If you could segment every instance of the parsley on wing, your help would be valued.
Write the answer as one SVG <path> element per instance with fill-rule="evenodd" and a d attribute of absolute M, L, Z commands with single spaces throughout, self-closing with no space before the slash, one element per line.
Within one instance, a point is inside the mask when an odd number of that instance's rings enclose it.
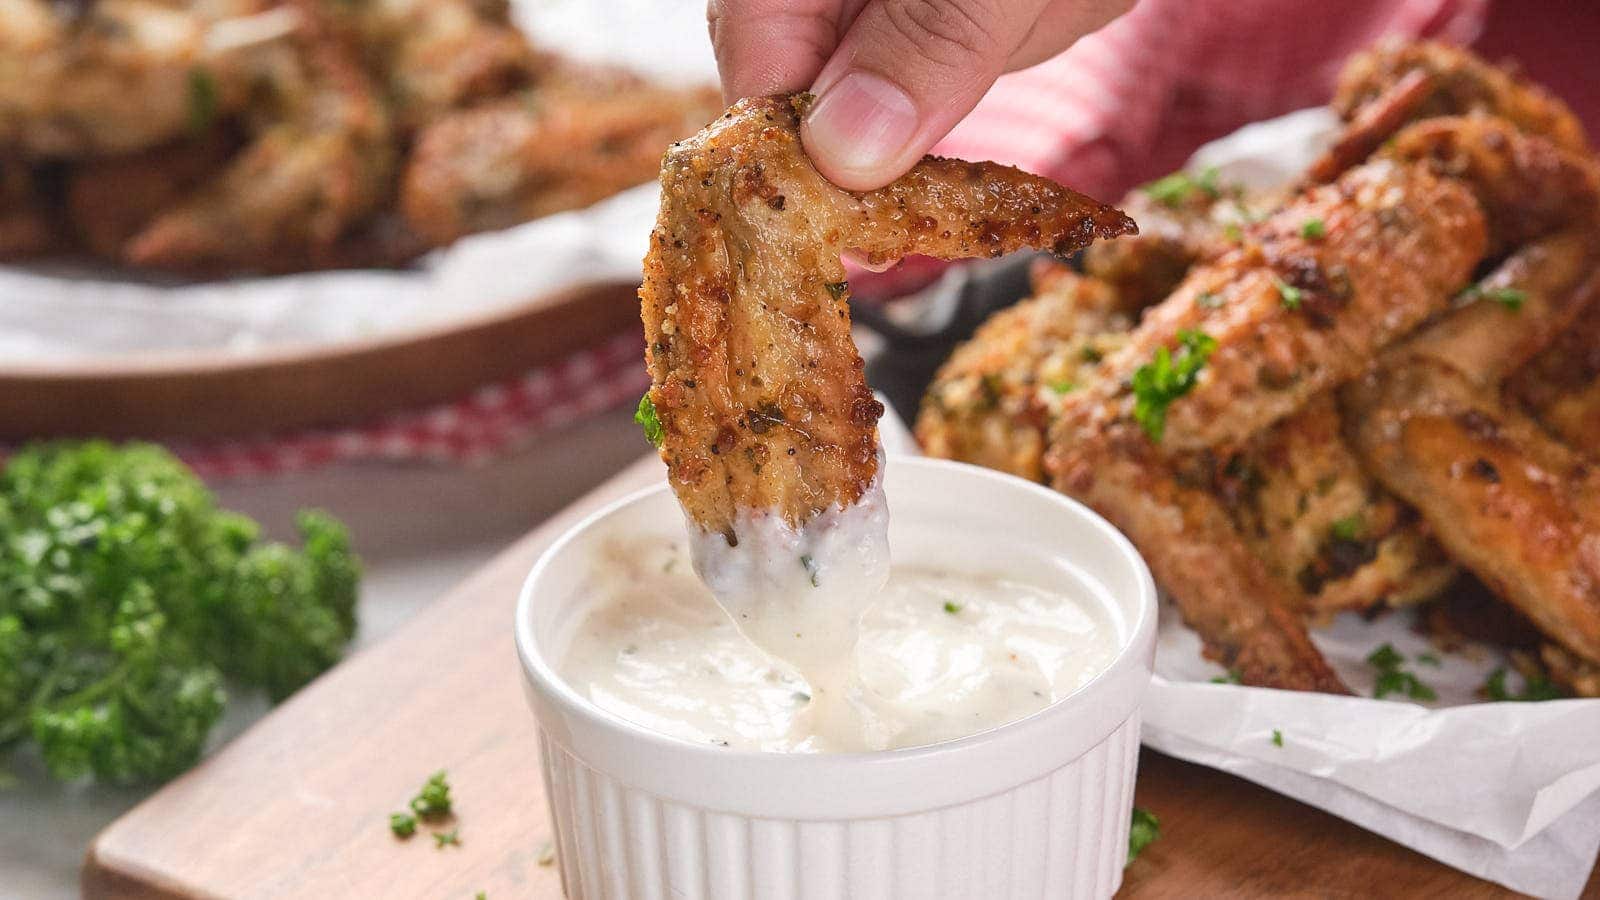
<path fill-rule="evenodd" d="M 651 397 L 648 392 L 641 397 L 634 415 L 634 420 L 636 424 L 640 425 L 647 440 L 652 446 L 660 448 L 663 438 L 663 430 Z"/>
<path fill-rule="evenodd" d="M 1178 332 L 1180 346 L 1175 354 L 1163 346 L 1157 349 L 1151 362 L 1142 365 L 1133 373 L 1132 386 L 1135 399 L 1133 417 L 1153 442 L 1159 443 L 1163 436 L 1167 409 L 1172 402 L 1192 390 L 1207 361 L 1218 344 L 1214 338 L 1195 330 L 1182 330 Z"/>

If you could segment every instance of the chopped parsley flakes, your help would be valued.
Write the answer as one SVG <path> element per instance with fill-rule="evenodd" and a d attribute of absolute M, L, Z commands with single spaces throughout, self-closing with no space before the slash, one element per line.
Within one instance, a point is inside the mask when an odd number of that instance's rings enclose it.
<path fill-rule="evenodd" d="M 831 297 L 835 300 L 841 299 L 848 292 L 848 282 L 842 280 L 841 282 L 827 283 L 825 286 Z"/>
<path fill-rule="evenodd" d="M 1319 218 L 1313 218 L 1305 221 L 1302 225 L 1300 231 L 1301 236 L 1308 240 L 1316 240 L 1322 238 L 1326 233 L 1325 223 Z"/>
<path fill-rule="evenodd" d="M 640 400 L 634 416 L 635 423 L 641 426 L 647 440 L 652 446 L 660 448 L 663 437 L 663 429 L 650 396 L 647 392 Z"/>
<path fill-rule="evenodd" d="M 1159 819 L 1145 808 L 1133 807 L 1130 825 L 1129 846 L 1126 864 L 1130 864 L 1151 844 L 1160 838 Z"/>
<path fill-rule="evenodd" d="M 1381 699 L 1391 693 L 1402 694 L 1414 700 L 1430 701 L 1437 699 L 1437 694 L 1431 687 L 1421 681 L 1414 673 L 1402 668 L 1406 661 L 1405 657 L 1394 649 L 1391 644 L 1385 643 L 1367 657 L 1367 662 L 1377 670 L 1378 674 L 1375 682 L 1374 698 Z"/>
<path fill-rule="evenodd" d="M 1169 207 L 1179 207 L 1198 192 L 1202 192 L 1207 195 L 1214 198 L 1221 194 L 1217 181 L 1218 171 L 1214 166 L 1206 169 L 1196 176 L 1185 172 L 1176 172 L 1146 184 L 1140 189 L 1150 198 Z"/>
<path fill-rule="evenodd" d="M 460 846 L 461 842 L 459 836 L 459 827 L 446 832 L 434 832 L 433 836 L 436 842 L 436 848 L 441 849 L 447 846 Z"/>
<path fill-rule="evenodd" d="M 946 613 L 954 615 L 959 613 L 963 609 L 962 605 L 948 600 L 943 603 L 943 609 Z"/>
<path fill-rule="evenodd" d="M 1062 379 L 1051 382 L 1048 386 L 1055 394 L 1064 394 L 1069 393 L 1077 389 L 1078 385 L 1073 379 Z"/>
<path fill-rule="evenodd" d="M 1242 676 L 1240 670 L 1236 668 L 1231 668 L 1223 675 L 1213 677 L 1210 681 L 1215 684 L 1242 684 Z"/>
<path fill-rule="evenodd" d="M 810 583 L 813 587 L 819 587 L 819 576 L 820 566 L 811 555 L 802 555 L 800 558 L 801 565 L 806 572 Z"/>
<path fill-rule="evenodd" d="M 188 127 L 191 133 L 198 134 L 209 130 L 216 119 L 218 108 L 218 96 L 216 83 L 210 73 L 203 69 L 197 68 L 190 71 L 188 82 Z"/>
<path fill-rule="evenodd" d="M 1333 537 L 1342 541 L 1356 541 L 1364 531 L 1364 524 L 1361 516 L 1357 514 L 1339 519 L 1332 523 L 1330 530 Z"/>
<path fill-rule="evenodd" d="M 1488 678 L 1482 690 L 1485 697 L 1491 701 L 1500 702 L 1537 702 L 1565 698 L 1564 692 L 1545 678 L 1541 677 L 1526 679 L 1521 692 L 1513 694 L 1506 688 L 1507 671 L 1503 668 L 1497 668 Z"/>
<path fill-rule="evenodd" d="M 1289 284 L 1281 279 L 1274 277 L 1274 284 L 1280 296 L 1282 305 L 1287 309 L 1293 311 L 1297 310 L 1301 307 L 1303 298 L 1303 291 L 1299 288 Z"/>
<path fill-rule="evenodd" d="M 1284 746 L 1283 732 L 1279 729 L 1273 729 L 1271 741 L 1273 745 L 1280 748 Z"/>
<path fill-rule="evenodd" d="M 1158 348 L 1151 362 L 1142 365 L 1133 373 L 1132 386 L 1135 398 L 1134 418 L 1154 443 L 1159 443 L 1164 433 L 1166 412 L 1172 402 L 1192 390 L 1200 373 L 1217 344 L 1214 338 L 1196 330 L 1180 330 L 1178 336 L 1180 347 L 1175 355 L 1165 347 Z"/>
<path fill-rule="evenodd" d="M 1466 289 L 1459 295 L 1459 299 L 1464 302 L 1485 299 L 1499 304 L 1510 311 L 1520 311 L 1527 297 L 1526 291 L 1510 287 L 1486 288 L 1479 284 L 1474 284 Z"/>

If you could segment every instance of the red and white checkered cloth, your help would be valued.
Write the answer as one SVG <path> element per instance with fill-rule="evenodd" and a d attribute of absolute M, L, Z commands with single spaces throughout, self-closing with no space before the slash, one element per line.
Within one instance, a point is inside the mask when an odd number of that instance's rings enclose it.
<path fill-rule="evenodd" d="M 1326 101 L 1334 76 L 1349 54 L 1385 36 L 1426 37 L 1461 43 L 1474 41 L 1488 13 L 1486 0 L 1144 0 L 1132 12 L 1050 62 L 1003 77 L 973 113 L 934 150 L 942 155 L 1000 161 L 1055 178 L 1096 197 L 1116 198 L 1131 186 L 1176 168 L 1199 145 L 1248 123 Z M 335 430 L 174 447 L 203 476 L 213 478 L 294 471 L 350 459 L 473 462 L 525 444 L 540 432 L 635 400 L 647 385 L 640 338 L 623 335 L 506 383 L 487 386 L 456 402 Z M 893 297 L 928 284 L 943 266 L 930 260 L 914 258 L 885 273 L 852 273 L 853 293 L 868 298 Z"/>

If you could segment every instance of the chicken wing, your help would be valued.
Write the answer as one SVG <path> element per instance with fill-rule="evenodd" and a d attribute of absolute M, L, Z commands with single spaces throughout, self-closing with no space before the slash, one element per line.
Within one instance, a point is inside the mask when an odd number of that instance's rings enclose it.
<path fill-rule="evenodd" d="M 1064 425 L 1076 438 L 1053 443 L 1050 462 L 1056 488 L 1090 505 L 1128 535 L 1149 564 L 1157 581 L 1171 590 L 1185 621 L 1201 635 L 1207 655 L 1234 671 L 1245 684 L 1297 690 L 1349 693 L 1311 641 L 1285 583 L 1273 577 L 1240 537 L 1228 515 L 1211 492 L 1180 482 L 1139 429 L 1129 422 L 1089 423 L 1078 421 Z M 1092 414 L 1094 410 L 1080 406 L 1072 412 Z"/>
<path fill-rule="evenodd" d="M 1542 137 L 1522 132 L 1505 120 L 1487 117 L 1445 117 L 1425 120 L 1406 127 L 1389 142 L 1381 155 L 1394 159 L 1427 164 L 1439 174 L 1459 181 L 1472 190 L 1489 223 L 1489 255 L 1494 255 L 1563 229 L 1596 229 L 1600 224 L 1600 166 L 1591 155 L 1570 152 Z"/>
<path fill-rule="evenodd" d="M 369 0 L 359 3 L 335 4 L 329 8 L 355 30 L 370 66 L 384 83 L 397 130 L 410 135 L 450 111 L 483 99 L 499 97 L 526 86 L 552 65 L 552 57 L 536 52 L 520 29 L 511 22 L 506 3 L 481 0 Z"/>
<path fill-rule="evenodd" d="M 159 145 L 201 128 L 213 118 L 235 113 L 248 101 L 255 74 L 255 53 L 298 28 L 298 15 L 267 0 L 224 0 L 179 4 L 150 0 L 98 0 L 92 3 L 52 3 L 47 0 L 0 0 L 0 148 L 13 147 L 32 157 L 73 158 L 130 153 Z"/>
<path fill-rule="evenodd" d="M 714 89 L 679 89 L 650 85 L 631 75 L 593 68 L 552 77 L 531 92 L 446 116 L 423 131 L 403 176 L 400 204 L 413 228 L 442 245 L 471 233 L 505 227 L 555 212 L 586 206 L 625 188 L 647 182 L 658 169 L 663 149 L 708 122 L 721 107 Z"/>
<path fill-rule="evenodd" d="M 1196 174 L 1174 173 L 1131 192 L 1121 205 L 1140 225 L 1140 234 L 1095 244 L 1083 253 L 1084 272 L 1111 285 L 1127 312 L 1134 313 L 1164 299 L 1180 284 L 1194 263 L 1217 256 L 1234 246 L 1244 227 L 1266 215 L 1287 199 L 1276 192 L 1247 192 L 1240 186 L 1220 183 L 1214 171 Z"/>
<path fill-rule="evenodd" d="M 1408 105 L 1401 121 L 1472 114 L 1485 114 L 1503 119 L 1522 131 L 1543 136 L 1558 146 L 1577 153 L 1588 152 L 1588 143 L 1580 120 L 1566 104 L 1540 86 L 1485 61 L 1465 49 L 1432 42 L 1389 42 L 1353 56 L 1342 69 L 1331 105 L 1346 121 L 1352 121 L 1386 97 L 1394 97 L 1394 87 L 1406 82 L 1426 85 Z"/>
<path fill-rule="evenodd" d="M 946 257 L 995 256 L 1030 245 L 1065 253 L 1135 229 L 1124 214 L 1046 180 L 1000 165 L 927 158 L 890 186 L 858 194 L 827 183 L 800 149 L 799 124 L 809 97 L 742 100 L 699 134 L 670 148 L 662 164 L 662 209 L 646 260 L 641 299 L 653 385 L 650 394 L 662 427 L 661 455 L 688 517 L 704 531 L 730 536 L 736 510 L 776 510 L 794 527 L 827 509 L 852 506 L 878 475 L 876 421 L 883 410 L 866 386 L 861 358 L 851 339 L 842 253 L 848 248 L 881 265 L 913 252 Z"/>
<path fill-rule="evenodd" d="M 262 85 L 275 108 L 271 123 L 261 130 L 220 175 L 179 204 L 162 212 L 127 243 L 123 257 L 132 264 L 182 270 L 278 268 L 292 261 L 298 269 L 324 266 L 344 237 L 377 207 L 389 190 L 395 155 L 389 118 L 372 84 L 348 46 L 336 36 L 315 0 L 293 0 L 302 22 L 292 41 L 273 57 Z"/>
<path fill-rule="evenodd" d="M 1344 401 L 1352 440 L 1370 469 L 1388 489 L 1418 508 L 1450 555 L 1538 625 L 1546 634 L 1583 659 L 1600 663 L 1600 474 L 1587 459 L 1550 438 L 1532 419 L 1500 403 L 1496 392 L 1482 388 L 1461 372 L 1429 357 L 1410 357 L 1382 367 L 1344 391 Z"/>
<path fill-rule="evenodd" d="M 1132 376 L 1163 348 L 1175 347 L 1182 332 L 1201 332 L 1217 343 L 1192 390 L 1167 405 L 1162 447 L 1173 452 L 1232 448 L 1305 405 L 1311 398 L 1357 375 L 1375 353 L 1447 306 L 1484 253 L 1485 219 L 1468 189 L 1417 164 L 1376 161 L 1349 171 L 1334 184 L 1310 189 L 1266 221 L 1250 228 L 1243 246 L 1193 270 L 1173 295 L 1147 312 L 1125 348 L 1107 359 L 1108 374 L 1084 402 L 1108 402 L 1124 418 L 1135 410 Z M 1308 237 L 1307 222 L 1320 224 Z"/>
<path fill-rule="evenodd" d="M 1117 294 L 1102 281 L 1078 275 L 1060 263 L 1042 259 L 1036 262 L 1032 273 L 1033 296 L 990 317 L 966 343 L 958 347 L 936 375 L 923 400 L 914 433 L 928 455 L 974 463 L 1040 482 L 1044 481 L 1043 456 L 1049 428 L 1066 395 L 1085 386 L 1096 363 L 1123 343 L 1131 323 L 1121 311 Z"/>
<path fill-rule="evenodd" d="M 1194 481 L 1208 480 L 1246 542 L 1276 578 L 1299 589 L 1296 608 L 1320 617 L 1342 610 L 1417 603 L 1437 595 L 1455 578 L 1457 572 L 1413 512 L 1382 490 L 1366 473 L 1341 433 L 1341 418 L 1331 391 L 1317 397 L 1299 411 L 1249 441 L 1238 452 L 1217 463 L 1209 452 L 1182 465 Z M 1191 589 L 1187 581 L 1167 586 L 1174 591 Z"/>

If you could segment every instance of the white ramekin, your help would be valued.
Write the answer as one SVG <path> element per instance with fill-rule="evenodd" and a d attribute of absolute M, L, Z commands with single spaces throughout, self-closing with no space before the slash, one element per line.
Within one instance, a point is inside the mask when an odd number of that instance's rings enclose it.
<path fill-rule="evenodd" d="M 1016 478 L 954 462 L 892 457 L 886 479 L 894 562 L 933 564 L 968 573 L 998 573 L 1046 584 L 1065 569 L 1098 582 L 1113 599 L 1121 649 L 1104 672 L 1073 694 L 1027 718 L 958 740 L 917 748 L 870 753 L 788 754 L 733 750 L 683 741 L 649 731 L 595 707 L 558 676 L 554 665 L 590 599 L 581 591 L 600 542 L 616 534 L 684 536 L 684 518 L 665 484 L 626 497 L 588 518 L 550 548 L 531 571 L 518 603 L 514 628 L 530 701 L 539 722 L 543 771 L 565 892 L 575 900 L 890 898 L 981 900 L 1109 897 L 1122 881 L 1139 741 L 1139 707 L 1152 671 L 1156 609 L 1152 577 L 1131 544 L 1104 520 L 1068 498 Z"/>

